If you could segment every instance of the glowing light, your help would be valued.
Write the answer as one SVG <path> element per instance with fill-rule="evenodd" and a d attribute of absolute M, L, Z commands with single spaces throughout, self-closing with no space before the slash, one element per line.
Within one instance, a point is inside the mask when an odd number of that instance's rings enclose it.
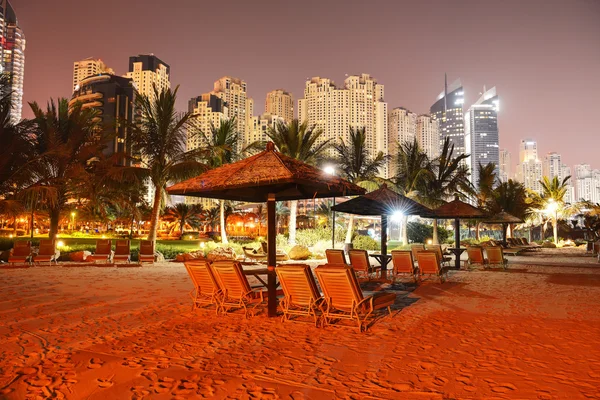
<path fill-rule="evenodd" d="M 200 248 L 204 249 L 206 246 L 205 242 L 201 242 L 200 244 Z"/>
<path fill-rule="evenodd" d="M 75 217 L 76 213 L 75 212 L 71 212 L 71 216 L 74 217 Z"/>
<path fill-rule="evenodd" d="M 104 235 L 102 235 L 101 238 L 104 239 L 107 237 Z"/>
<path fill-rule="evenodd" d="M 194 237 L 190 235 L 189 237 L 188 235 L 188 240 L 192 240 L 193 238 Z"/>
<path fill-rule="evenodd" d="M 65 243 L 62 241 L 58 241 L 57 244 L 57 248 L 61 248 L 65 246 Z"/>
<path fill-rule="evenodd" d="M 396 221 L 397 222 L 401 221 L 402 217 L 403 217 L 403 213 L 401 211 L 397 211 L 392 214 L 392 220 Z"/>
<path fill-rule="evenodd" d="M 332 166 L 325 166 L 323 169 L 323 170 L 326 174 L 333 175 L 335 174 L 335 168 Z"/>
<path fill-rule="evenodd" d="M 432 239 L 428 239 L 426 243 L 429 245 L 433 244 L 433 243 Z"/>
<path fill-rule="evenodd" d="M 13 234 L 9 234 L 9 238 L 13 238 Z"/>
<path fill-rule="evenodd" d="M 554 214 L 557 210 L 559 206 L 557 202 L 554 201 L 554 199 L 550 199 L 546 207 L 545 212 L 548 214 Z"/>

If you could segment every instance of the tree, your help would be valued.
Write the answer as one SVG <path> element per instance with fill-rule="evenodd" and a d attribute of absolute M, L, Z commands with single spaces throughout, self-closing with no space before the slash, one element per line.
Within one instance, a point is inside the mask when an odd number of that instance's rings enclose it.
<path fill-rule="evenodd" d="M 565 177 L 561 182 L 557 176 L 550 180 L 547 176 L 544 176 L 540 183 L 542 187 L 542 194 L 532 193 L 535 202 L 539 207 L 539 212 L 544 213 L 548 216 L 548 221 L 553 225 L 553 231 L 554 243 L 558 245 L 558 221 L 571 213 L 572 208 L 565 204 L 564 199 L 568 189 L 568 183 L 571 177 Z"/>
<path fill-rule="evenodd" d="M 236 151 L 241 140 L 240 134 L 237 132 L 236 121 L 235 117 L 228 119 L 223 119 L 218 126 L 211 123 L 211 127 L 209 132 L 202 132 L 206 146 L 205 151 L 209 169 L 217 168 L 235 161 L 238 155 Z M 220 220 L 221 242 L 227 245 L 228 241 L 226 231 L 226 208 L 224 200 L 220 200 Z"/>
<path fill-rule="evenodd" d="M 480 209 L 485 209 L 490 198 L 491 198 L 493 190 L 497 180 L 496 167 L 495 163 L 489 163 L 485 165 L 478 163 L 478 174 L 479 178 L 477 192 L 476 191 L 477 204 Z M 477 221 L 476 226 L 476 239 L 479 240 L 479 235 L 481 222 Z"/>
<path fill-rule="evenodd" d="M 500 183 L 492 192 L 490 197 L 487 202 L 486 209 L 491 213 L 496 214 L 503 211 L 523 220 L 527 220 L 530 212 L 531 200 L 528 198 L 527 191 L 522 183 L 510 179 L 506 182 Z"/>
<path fill-rule="evenodd" d="M 370 156 L 366 143 L 366 132 L 365 128 L 356 128 L 350 127 L 348 144 L 341 137 L 339 142 L 333 145 L 336 155 L 336 163 L 340 171 L 341 177 L 351 182 L 368 190 L 373 190 L 378 187 L 377 178 L 380 169 L 385 165 L 387 158 L 381 151 L 374 157 Z M 352 235 L 354 219 L 354 215 L 350 214 L 346 236 L 346 244 L 352 243 Z"/>
<path fill-rule="evenodd" d="M 136 93 L 135 108 L 139 114 L 134 122 L 130 127 L 130 135 L 132 147 L 139 157 L 137 161 L 138 165 L 133 167 L 118 167 L 119 174 L 125 178 L 129 171 L 141 181 L 148 181 L 153 185 L 154 195 L 148 240 L 155 242 L 161 207 L 167 184 L 178 182 L 197 175 L 207 168 L 200 161 L 202 152 L 198 149 L 185 152 L 188 133 L 195 134 L 191 121 L 192 113 L 178 113 L 175 108 L 176 99 L 179 85 L 174 90 L 168 89 L 161 91 L 154 87 L 152 96 Z"/>
<path fill-rule="evenodd" d="M 183 240 L 184 236 L 184 229 L 187 223 L 191 226 L 198 226 L 203 216 L 203 208 L 201 204 L 195 204 L 191 205 L 184 203 L 178 203 L 173 206 L 165 208 L 165 215 L 178 223 L 180 234 L 180 240 Z"/>
<path fill-rule="evenodd" d="M 325 151 L 329 145 L 329 140 L 321 141 L 319 140 L 322 135 L 322 131 L 309 126 L 307 122 L 301 123 L 296 119 L 287 124 L 280 121 L 267 132 L 267 136 L 272 140 L 278 151 L 287 156 L 308 164 L 316 164 L 323 159 Z M 290 201 L 289 242 L 290 245 L 295 245 L 296 230 L 297 200 Z"/>

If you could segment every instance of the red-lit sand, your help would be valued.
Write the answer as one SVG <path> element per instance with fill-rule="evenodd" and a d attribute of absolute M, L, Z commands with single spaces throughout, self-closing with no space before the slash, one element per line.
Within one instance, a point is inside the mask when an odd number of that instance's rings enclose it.
<path fill-rule="evenodd" d="M 425 283 L 411 293 L 401 292 L 393 316 L 380 319 L 365 335 L 350 327 L 318 329 L 310 325 L 265 318 L 263 313 L 247 321 L 239 314 L 216 317 L 213 310 L 190 311 L 190 281 L 182 264 L 167 263 L 143 268 L 50 267 L 10 270 L 0 269 L 0 398 L 141 399 L 249 398 L 314 399 L 352 398 L 418 399 L 475 398 L 563 399 L 600 398 L 600 269 L 593 267 L 561 267 L 513 265 L 509 272 L 491 271 L 453 272 L 447 284 Z"/>

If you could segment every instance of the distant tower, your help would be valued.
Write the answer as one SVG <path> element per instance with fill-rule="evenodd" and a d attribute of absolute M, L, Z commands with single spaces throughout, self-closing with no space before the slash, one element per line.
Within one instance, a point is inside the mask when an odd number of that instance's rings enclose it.
<path fill-rule="evenodd" d="M 434 159 L 439 155 L 440 149 L 440 143 L 439 139 L 440 135 L 439 126 L 439 121 L 426 114 L 417 116 L 416 138 L 418 143 L 421 148 L 427 155 L 430 159 Z"/>
<path fill-rule="evenodd" d="M 78 91 L 81 81 L 88 77 L 101 74 L 107 74 L 114 75 L 114 72 L 112 68 L 107 67 L 105 63 L 100 59 L 90 58 L 74 62 L 73 73 L 73 92 Z"/>
<path fill-rule="evenodd" d="M 16 123 L 21 121 L 23 92 L 26 42 L 24 34 L 18 23 L 15 11 L 8 0 L 0 0 L 0 60 L 0 73 L 4 73 L 8 75 L 9 79 L 9 85 L 8 90 L 12 91 L 11 97 L 12 103 L 11 122 Z"/>
<path fill-rule="evenodd" d="M 465 142 L 464 115 L 463 116 L 464 91 L 460 79 L 455 80 L 449 87 L 447 84 L 446 76 L 444 91 L 438 95 L 436 102 L 431 106 L 430 111 L 432 117 L 439 121 L 440 127 L 440 144 L 449 137 L 450 143 L 454 145 L 454 157 L 466 153 Z"/>
<path fill-rule="evenodd" d="M 281 117 L 286 123 L 290 123 L 294 118 L 294 114 L 293 99 L 291 94 L 281 89 L 277 89 L 267 93 L 265 104 L 265 113 Z"/>
<path fill-rule="evenodd" d="M 152 54 L 149 55 L 143 55 L 133 56 L 129 58 L 129 69 L 125 76 L 126 77 L 133 80 L 135 88 L 139 93 L 147 96 L 152 100 L 154 97 L 154 85 L 159 93 L 170 88 L 170 66 L 162 61 L 157 57 Z"/>
<path fill-rule="evenodd" d="M 537 142 L 531 139 L 525 139 L 520 142 L 519 162 L 516 175 L 517 180 L 524 184 L 525 187 L 541 194 L 542 188 L 540 182 L 542 178 L 542 162 L 538 159 Z"/>
<path fill-rule="evenodd" d="M 511 155 L 506 149 L 501 149 L 499 152 L 499 169 L 500 173 L 499 178 L 502 182 L 506 182 L 510 179 L 512 179 Z"/>
<path fill-rule="evenodd" d="M 404 107 L 398 107 L 388 112 L 388 151 L 390 158 L 388 161 L 388 172 L 392 177 L 395 173 L 396 161 L 396 156 L 398 152 L 399 146 L 407 142 L 411 143 L 416 139 L 417 121 L 417 115 Z"/>

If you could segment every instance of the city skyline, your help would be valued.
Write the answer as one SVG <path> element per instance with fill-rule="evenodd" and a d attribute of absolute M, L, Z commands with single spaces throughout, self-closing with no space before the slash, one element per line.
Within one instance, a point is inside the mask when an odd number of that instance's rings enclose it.
<path fill-rule="evenodd" d="M 322 17 L 326 20 L 343 13 L 345 26 L 353 26 L 355 22 L 376 14 L 381 19 L 375 28 L 368 31 L 341 29 L 339 24 L 321 24 L 313 30 L 303 30 L 300 22 L 309 21 L 314 9 L 311 5 L 285 7 L 267 0 L 259 6 L 236 2 L 226 5 L 203 5 L 204 14 L 238 11 L 231 20 L 208 19 L 206 29 L 216 29 L 220 23 L 249 32 L 244 36 L 229 35 L 222 43 L 190 46 L 193 35 L 185 35 L 186 26 L 192 26 L 198 5 L 183 0 L 168 10 L 148 7 L 144 24 L 132 24 L 128 16 L 141 4 L 107 1 L 106 5 L 118 6 L 121 10 L 110 24 L 124 26 L 126 30 L 95 37 L 71 34 L 86 27 L 86 19 L 78 19 L 68 1 L 58 4 L 32 0 L 12 0 L 28 40 L 24 102 L 37 101 L 43 105 L 52 97 L 70 97 L 73 62 L 92 56 L 101 58 L 120 75 L 126 71 L 128 56 L 153 53 L 171 65 L 173 85 L 181 84 L 178 109 L 184 111 L 190 98 L 206 91 L 206 87 L 219 76 L 228 75 L 240 77 L 248 83 L 248 96 L 262 102 L 267 92 L 282 87 L 297 99 L 302 98 L 304 82 L 311 76 L 328 77 L 341 86 L 346 75 L 369 73 L 386 87 L 386 101 L 390 108 L 405 107 L 418 114 L 427 113 L 437 94 L 443 90 L 445 72 L 450 82 L 461 77 L 465 90 L 465 104 L 471 104 L 478 98 L 483 86 L 496 86 L 502 94 L 499 121 L 501 136 L 500 146 L 517 155 L 520 139 L 530 137 L 540 142 L 540 154 L 560 150 L 567 165 L 574 165 L 582 160 L 593 164 L 595 157 L 593 146 L 562 148 L 562 138 L 576 136 L 579 143 L 589 143 L 598 133 L 598 127 L 588 128 L 586 109 L 577 105 L 593 101 L 600 88 L 600 83 L 594 75 L 600 65 L 600 27 L 594 23 L 600 16 L 600 5 L 589 1 L 557 2 L 538 8 L 535 1 L 525 5 L 515 1 L 472 8 L 469 2 L 453 6 L 441 3 L 434 7 L 424 5 L 398 5 L 378 3 L 367 9 L 360 9 L 352 2 L 345 9 L 340 2 L 319 3 Z M 267 57 L 255 47 L 268 38 L 274 48 L 285 48 L 284 41 L 294 40 L 294 51 L 307 57 Z M 243 19 L 242 15 L 258 15 L 266 10 L 294 19 L 269 20 L 273 26 L 256 26 Z M 435 38 L 450 26 L 460 38 L 451 49 Z M 485 57 L 469 62 L 472 47 L 486 46 L 493 50 L 494 57 Z M 559 95 L 568 108 L 553 114 L 545 99 Z M 426 33 L 410 34 L 417 25 L 409 22 L 417 14 L 428 20 Z M 162 20 L 178 20 L 167 34 L 153 28 Z M 276 37 L 269 33 L 284 22 L 292 37 Z M 446 20 L 448 15 L 462 16 L 470 21 L 462 27 Z M 405 50 L 396 55 L 385 50 L 400 41 Z M 239 42 L 236 47 L 216 53 L 216 47 L 225 48 L 235 41 Z M 98 23 L 108 22 L 108 15 L 98 14 Z M 32 116 L 29 107 L 24 103 L 24 117 Z M 68 27 L 64 29 L 50 29 L 49 24 Z M 405 52 L 411 52 L 411 62 L 405 62 Z M 207 54 L 220 54 L 208 63 Z M 57 17 L 47 20 L 47 12 Z M 55 51 L 58 42 L 62 51 Z M 565 110 L 570 118 L 563 118 Z"/>

